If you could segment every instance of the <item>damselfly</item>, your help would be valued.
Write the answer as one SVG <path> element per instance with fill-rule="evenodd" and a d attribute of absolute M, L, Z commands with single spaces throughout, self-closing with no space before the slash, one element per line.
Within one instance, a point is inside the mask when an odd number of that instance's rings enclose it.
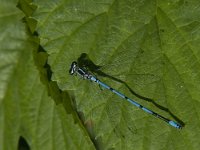
<path fill-rule="evenodd" d="M 92 74 L 85 69 L 79 67 L 77 63 L 77 62 L 73 61 L 75 62 L 72 62 L 69 72 L 72 75 L 76 74 L 80 76 L 84 79 L 90 80 L 109 90 L 115 94 L 126 100 L 137 107 L 141 109 L 149 114 L 150 114 L 166 122 L 170 125 L 174 127 L 179 129 L 183 127 L 178 123 L 172 120 L 170 120 L 164 117 L 149 109 L 145 107 L 133 100 L 126 96 L 120 92 L 109 86 L 98 79 Z"/>

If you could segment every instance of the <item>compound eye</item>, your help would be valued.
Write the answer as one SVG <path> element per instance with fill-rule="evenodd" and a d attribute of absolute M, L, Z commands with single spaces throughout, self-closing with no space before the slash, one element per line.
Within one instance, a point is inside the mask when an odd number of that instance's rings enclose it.
<path fill-rule="evenodd" d="M 69 70 L 69 72 L 72 76 L 75 72 L 76 74 L 77 66 L 77 62 L 74 61 L 74 63 L 73 61 Z"/>

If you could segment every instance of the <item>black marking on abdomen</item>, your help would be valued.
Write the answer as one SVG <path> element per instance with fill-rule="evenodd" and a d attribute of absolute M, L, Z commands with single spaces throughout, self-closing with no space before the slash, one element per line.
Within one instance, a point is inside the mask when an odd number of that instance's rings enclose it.
<path fill-rule="evenodd" d="M 85 74 L 85 73 L 82 69 L 78 69 L 77 73 L 78 71 L 78 75 L 79 74 L 82 76 L 86 75 Z"/>
<path fill-rule="evenodd" d="M 152 115 L 156 116 L 156 117 L 161 119 L 165 121 L 165 122 L 169 122 L 170 120 L 152 111 Z"/>

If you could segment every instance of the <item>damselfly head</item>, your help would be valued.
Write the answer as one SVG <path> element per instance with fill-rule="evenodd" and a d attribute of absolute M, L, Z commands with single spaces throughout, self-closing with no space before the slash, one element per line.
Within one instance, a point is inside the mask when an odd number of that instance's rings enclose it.
<path fill-rule="evenodd" d="M 77 66 L 78 68 L 77 63 L 78 62 L 73 61 L 75 62 L 72 62 L 69 72 L 71 75 L 75 74 L 77 70 Z"/>

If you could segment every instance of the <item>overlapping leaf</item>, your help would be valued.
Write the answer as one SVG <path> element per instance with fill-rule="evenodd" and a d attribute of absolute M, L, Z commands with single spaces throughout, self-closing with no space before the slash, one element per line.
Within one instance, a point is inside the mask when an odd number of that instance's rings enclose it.
<path fill-rule="evenodd" d="M 98 142 L 102 144 L 105 149 L 111 148 L 120 149 L 130 149 L 134 147 L 137 149 L 195 149 L 200 145 L 196 141 L 200 135 L 192 130 L 199 131 L 199 112 L 198 108 L 199 104 L 199 59 L 200 57 L 198 49 L 199 45 L 199 9 L 197 0 L 191 1 L 121 1 L 115 0 L 111 1 L 87 1 L 41 1 L 34 2 L 39 7 L 33 16 L 38 20 L 38 25 L 37 29 L 42 45 L 49 55 L 49 63 L 53 72 L 53 80 L 57 82 L 62 90 L 74 90 L 78 110 L 84 114 L 87 121 L 92 122 L 92 128 Z M 67 74 L 71 61 L 79 59 L 80 60 L 85 56 L 96 65 L 105 66 L 101 68 L 106 77 L 102 77 L 96 72 L 100 79 L 124 93 L 164 115 L 172 118 L 172 116 L 155 106 L 139 99 L 134 95 L 130 93 L 126 86 L 121 83 L 111 80 L 110 76 L 118 79 L 126 83 L 136 93 L 142 96 L 150 98 L 160 105 L 167 108 L 182 121 L 186 124 L 182 131 L 178 131 L 169 127 L 165 123 L 149 116 L 117 97 L 107 91 L 102 91 L 95 85 L 90 82 L 81 80 L 75 77 L 71 77 Z"/>

